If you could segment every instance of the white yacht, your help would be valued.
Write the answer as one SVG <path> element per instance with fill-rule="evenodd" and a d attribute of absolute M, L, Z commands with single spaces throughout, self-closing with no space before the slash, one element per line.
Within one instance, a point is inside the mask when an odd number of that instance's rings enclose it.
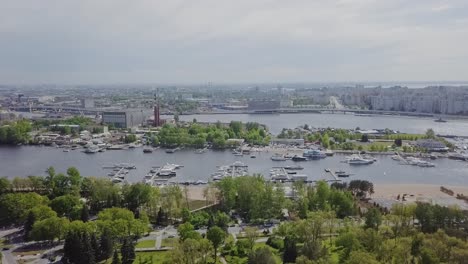
<path fill-rule="evenodd" d="M 347 159 L 347 163 L 351 165 L 368 165 L 374 163 L 374 160 L 370 159 L 366 159 L 358 155 L 354 155 Z"/>
<path fill-rule="evenodd" d="M 274 154 L 271 158 L 272 161 L 286 161 L 286 158 L 284 156 L 277 154 L 275 156 Z"/>

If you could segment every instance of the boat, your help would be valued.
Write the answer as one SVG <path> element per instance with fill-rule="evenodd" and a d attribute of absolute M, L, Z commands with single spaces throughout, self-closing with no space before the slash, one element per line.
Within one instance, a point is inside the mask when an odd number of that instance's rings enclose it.
<path fill-rule="evenodd" d="M 96 146 L 91 146 L 89 147 L 83 152 L 89 154 L 93 154 L 99 152 L 99 148 Z"/>
<path fill-rule="evenodd" d="M 239 161 L 237 161 L 229 165 L 219 166 L 217 172 L 211 174 L 212 179 L 215 181 L 223 179 L 225 177 L 229 177 L 227 176 L 234 177 L 244 176 L 248 175 L 248 165 L 245 164 Z"/>
<path fill-rule="evenodd" d="M 335 171 L 335 175 L 338 177 L 349 177 L 351 174 L 341 170 L 337 171 Z"/>
<path fill-rule="evenodd" d="M 166 149 L 166 151 L 165 152 L 170 154 L 175 153 L 177 149 L 175 148 L 173 149 Z"/>
<path fill-rule="evenodd" d="M 154 151 L 150 148 L 145 148 L 144 150 L 143 148 L 143 153 L 151 153 Z"/>
<path fill-rule="evenodd" d="M 292 157 L 292 160 L 295 161 L 307 161 L 307 158 L 302 156 L 294 155 L 296 156 Z"/>
<path fill-rule="evenodd" d="M 256 155 L 251 155 L 250 158 L 256 158 Z"/>
<path fill-rule="evenodd" d="M 307 181 L 307 177 L 308 179 L 307 175 L 303 174 L 295 174 L 297 175 L 292 175 L 291 180 L 296 182 L 297 181 Z"/>
<path fill-rule="evenodd" d="M 445 123 L 448 121 L 446 120 L 445 120 L 440 117 L 439 118 L 439 119 L 434 120 L 434 122 Z"/>
<path fill-rule="evenodd" d="M 277 155 L 272 156 L 271 159 L 273 161 L 286 161 L 286 158 L 284 156 L 280 155 L 277 154 Z"/>
<path fill-rule="evenodd" d="M 280 167 L 275 167 L 277 168 L 272 168 L 270 171 L 270 176 L 271 180 L 276 181 L 288 181 L 290 180 L 290 176 L 286 171 L 285 169 Z"/>
<path fill-rule="evenodd" d="M 114 183 L 122 183 L 124 180 L 120 178 L 116 178 L 118 177 L 112 179 L 113 184 Z"/>
<path fill-rule="evenodd" d="M 370 159 L 366 159 L 361 157 L 362 156 L 356 155 L 354 155 L 347 159 L 347 163 L 351 165 L 368 165 L 374 163 L 374 160 Z"/>
<path fill-rule="evenodd" d="M 108 147 L 108 150 L 120 150 L 124 149 L 124 146 L 122 145 L 112 145 Z"/>
<path fill-rule="evenodd" d="M 67 149 L 63 149 L 63 152 L 69 152 L 71 150 Z"/>
<path fill-rule="evenodd" d="M 327 150 L 324 152 L 326 156 L 333 156 L 334 154 L 335 153 L 331 150 Z"/>
<path fill-rule="evenodd" d="M 409 165 L 417 166 L 422 167 L 435 167 L 435 164 L 424 160 L 422 160 L 418 158 L 413 157 L 409 157 L 406 159 L 406 163 Z"/>
<path fill-rule="evenodd" d="M 293 166 L 285 166 L 284 169 L 289 170 L 301 170 L 305 169 L 301 166 L 297 165 Z"/>
<path fill-rule="evenodd" d="M 134 164 L 124 163 L 118 163 L 120 164 L 116 164 L 115 163 L 114 168 L 120 168 L 118 169 L 123 168 L 128 170 L 131 169 L 136 169 L 136 166 Z"/>
<path fill-rule="evenodd" d="M 326 157 L 326 155 L 325 153 L 320 151 L 321 150 L 314 149 L 310 149 L 312 150 L 305 150 L 303 154 L 303 157 L 307 157 L 313 160 L 321 159 Z"/>
<path fill-rule="evenodd" d="M 194 152 L 197 154 L 202 154 L 206 152 L 206 148 L 204 149 L 199 149 Z"/>

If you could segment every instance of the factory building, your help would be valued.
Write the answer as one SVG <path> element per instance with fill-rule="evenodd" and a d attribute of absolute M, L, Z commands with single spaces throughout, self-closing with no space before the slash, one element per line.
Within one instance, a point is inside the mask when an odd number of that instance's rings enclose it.
<path fill-rule="evenodd" d="M 124 110 L 126 111 L 121 111 L 103 112 L 102 117 L 102 124 L 112 125 L 117 128 L 130 128 L 137 127 L 143 124 L 146 119 L 145 114 L 142 110 Z"/>

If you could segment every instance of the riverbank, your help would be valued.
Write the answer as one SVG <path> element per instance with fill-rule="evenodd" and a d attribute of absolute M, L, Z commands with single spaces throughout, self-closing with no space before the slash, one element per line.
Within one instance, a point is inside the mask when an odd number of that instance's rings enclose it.
<path fill-rule="evenodd" d="M 391 204 L 400 202 L 409 203 L 420 201 L 428 202 L 447 206 L 452 205 L 456 205 L 463 209 L 468 210 L 468 203 L 462 200 L 456 199 L 456 194 L 461 194 L 468 195 L 468 187 L 464 186 L 454 186 L 444 185 L 445 188 L 452 190 L 455 194 L 454 196 L 448 195 L 440 190 L 441 185 L 425 184 L 374 184 L 374 193 L 371 199 L 382 205 L 387 207 L 391 207 Z M 403 201 L 403 195 L 405 198 Z"/>
<path fill-rule="evenodd" d="M 443 186 L 451 190 L 455 193 L 454 197 L 445 193 L 440 190 L 441 185 L 427 184 L 374 184 L 374 193 L 372 196 L 372 200 L 383 206 L 390 208 L 392 204 L 402 202 L 406 204 L 417 202 L 417 201 L 434 203 L 446 206 L 451 206 L 455 205 L 465 210 L 468 210 L 468 203 L 462 200 L 456 199 L 456 194 L 460 194 L 468 195 L 468 187 L 460 186 Z M 207 185 L 201 186 L 182 186 L 182 188 L 186 188 L 187 192 L 186 192 L 189 200 L 205 200 L 204 191 L 207 187 Z M 404 202 L 403 200 L 403 196 L 405 196 Z M 401 200 L 397 200 L 399 196 Z"/>

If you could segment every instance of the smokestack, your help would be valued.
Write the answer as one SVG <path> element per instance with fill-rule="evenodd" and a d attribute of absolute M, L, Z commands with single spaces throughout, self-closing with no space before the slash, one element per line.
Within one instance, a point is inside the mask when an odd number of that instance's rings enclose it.
<path fill-rule="evenodd" d="M 161 124 L 160 115 L 160 111 L 159 104 L 156 104 L 154 107 L 154 125 L 155 127 L 159 127 Z"/>

